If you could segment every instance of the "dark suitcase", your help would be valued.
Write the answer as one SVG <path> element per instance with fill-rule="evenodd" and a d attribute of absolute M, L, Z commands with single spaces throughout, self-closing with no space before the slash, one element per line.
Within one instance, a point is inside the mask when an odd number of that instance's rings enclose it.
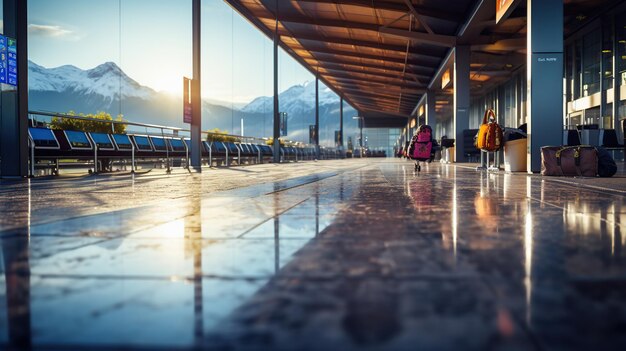
<path fill-rule="evenodd" d="M 598 176 L 598 161 L 597 150 L 592 146 L 549 146 L 541 148 L 542 165 L 540 173 L 544 176 L 571 176 L 594 177 Z"/>

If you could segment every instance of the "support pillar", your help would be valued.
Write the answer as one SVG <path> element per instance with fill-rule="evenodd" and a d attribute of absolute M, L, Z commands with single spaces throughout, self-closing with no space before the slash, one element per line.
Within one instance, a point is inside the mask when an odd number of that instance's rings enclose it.
<path fill-rule="evenodd" d="M 17 43 L 17 57 L 18 85 L 16 89 L 1 92 L 0 139 L 0 156 L 1 160 L 0 177 L 27 177 L 29 156 L 28 143 L 28 61 L 27 2 L 20 0 L 4 0 L 3 8 L 4 24 L 4 34 L 8 37 L 16 39 Z"/>
<path fill-rule="evenodd" d="M 316 158 L 319 159 L 320 157 L 319 136 L 319 79 L 316 75 L 315 84 L 315 136 L 315 140 Z"/>
<path fill-rule="evenodd" d="M 343 97 L 340 97 L 340 119 L 339 138 L 339 147 L 343 152 L 343 147 L 344 143 L 343 138 L 344 131 L 343 120 L 343 110 L 344 102 Z"/>
<path fill-rule="evenodd" d="M 437 120 L 436 119 L 436 98 L 434 90 L 429 90 L 426 94 L 425 117 L 425 123 L 431 127 L 433 131 L 433 135 L 435 137 Z"/>
<path fill-rule="evenodd" d="M 463 139 L 463 131 L 469 128 L 470 91 L 470 47 L 465 45 L 461 45 L 454 48 L 454 112 L 453 121 L 455 137 L 455 158 L 456 162 L 462 162 L 466 161 Z"/>
<path fill-rule="evenodd" d="M 279 40 L 278 29 L 278 1 L 276 1 L 276 13 L 275 28 L 273 42 L 273 61 L 274 75 L 273 80 L 274 86 L 273 107 L 274 111 L 273 126 L 273 163 L 280 163 L 280 124 L 278 82 L 278 44 Z"/>
<path fill-rule="evenodd" d="M 190 141 L 191 145 L 191 167 L 200 173 L 202 162 L 201 157 L 202 153 L 201 126 L 202 105 L 201 102 L 201 0 L 193 0 L 192 9 L 193 65 L 193 78 L 191 84 L 192 110 L 192 116 Z"/>
<path fill-rule="evenodd" d="M 541 171 L 541 162 L 540 147 L 551 145 L 560 145 L 562 141 L 563 117 L 563 59 L 563 0 L 528 0 L 527 13 L 528 31 L 527 35 L 528 55 L 527 75 L 528 101 L 528 172 L 535 173 Z"/>
<path fill-rule="evenodd" d="M 604 48 L 605 38 L 605 32 L 603 24 L 604 20 L 608 18 L 603 17 L 601 23 L 601 27 L 600 31 L 601 35 L 601 45 L 600 70 L 599 74 L 600 100 L 600 119 L 598 122 L 599 128 L 605 129 L 609 127 L 604 125 L 604 121 L 608 111 L 607 95 L 607 87 L 605 82 L 604 73 L 607 69 L 605 59 L 606 54 L 604 53 L 605 47 Z"/>
<path fill-rule="evenodd" d="M 612 50 L 613 54 L 613 63 L 612 67 L 613 73 L 613 103 L 612 108 L 613 124 L 613 128 L 616 132 L 618 137 L 618 141 L 622 141 L 624 137 L 623 138 L 622 128 L 620 124 L 620 116 L 619 111 L 621 95 L 620 91 L 621 89 L 620 82 L 621 84 L 621 74 L 618 68 L 618 63 L 621 59 L 621 57 L 618 53 L 617 22 L 617 18 L 613 14 L 612 30 L 613 28 L 613 46 Z"/>

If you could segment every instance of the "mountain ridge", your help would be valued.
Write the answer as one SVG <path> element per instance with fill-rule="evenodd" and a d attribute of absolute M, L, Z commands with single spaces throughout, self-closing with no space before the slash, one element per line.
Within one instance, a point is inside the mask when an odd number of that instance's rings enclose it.
<path fill-rule="evenodd" d="M 167 125 L 174 127 L 187 127 L 182 121 L 182 98 L 144 86 L 130 77 L 115 62 L 106 62 L 90 69 L 82 69 L 69 64 L 49 69 L 29 60 L 29 109 L 45 111 L 93 113 L 99 111 L 107 112 L 114 116 L 121 113 L 125 118 L 134 122 Z M 243 105 L 207 99 L 202 100 L 202 129 L 218 128 L 239 135 L 241 119 L 245 121 L 245 134 L 266 137 L 271 135 L 273 122 L 273 97 L 260 96 Z M 279 94 L 280 110 L 288 114 L 289 137 L 293 140 L 308 142 L 308 125 L 314 123 L 315 111 L 315 81 L 292 86 Z M 333 145 L 334 132 L 326 130 L 328 125 L 338 130 L 339 98 L 329 89 L 320 89 L 320 125 L 325 127 L 320 129 L 320 140 Z"/>

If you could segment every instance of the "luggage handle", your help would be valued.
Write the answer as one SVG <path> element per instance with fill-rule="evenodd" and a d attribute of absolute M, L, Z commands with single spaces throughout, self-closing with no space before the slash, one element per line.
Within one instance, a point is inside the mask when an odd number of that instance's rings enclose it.
<path fill-rule="evenodd" d="M 488 124 L 490 116 L 491 117 L 496 121 L 496 118 L 495 111 L 492 109 L 487 109 L 484 115 L 482 124 Z"/>
<path fill-rule="evenodd" d="M 561 174 L 561 176 L 565 176 L 562 168 L 561 155 L 562 152 L 568 149 L 575 149 L 574 157 L 577 174 L 577 176 L 581 177 L 582 173 L 580 167 L 580 163 L 581 147 L 583 146 L 572 146 L 568 147 L 563 147 L 556 152 L 557 166 L 558 164 Z"/>

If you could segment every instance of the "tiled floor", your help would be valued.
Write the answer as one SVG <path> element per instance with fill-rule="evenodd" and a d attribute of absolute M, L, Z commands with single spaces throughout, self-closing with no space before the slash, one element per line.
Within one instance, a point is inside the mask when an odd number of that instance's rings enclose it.
<path fill-rule="evenodd" d="M 0 349 L 128 349 L 359 350 L 626 350 L 626 193 L 579 182 L 569 183 L 522 174 L 482 173 L 460 166 L 432 164 L 416 176 L 409 161 L 361 159 L 209 170 L 200 175 L 177 173 L 169 176 L 155 172 L 141 176 L 87 177 L 0 183 Z"/>

